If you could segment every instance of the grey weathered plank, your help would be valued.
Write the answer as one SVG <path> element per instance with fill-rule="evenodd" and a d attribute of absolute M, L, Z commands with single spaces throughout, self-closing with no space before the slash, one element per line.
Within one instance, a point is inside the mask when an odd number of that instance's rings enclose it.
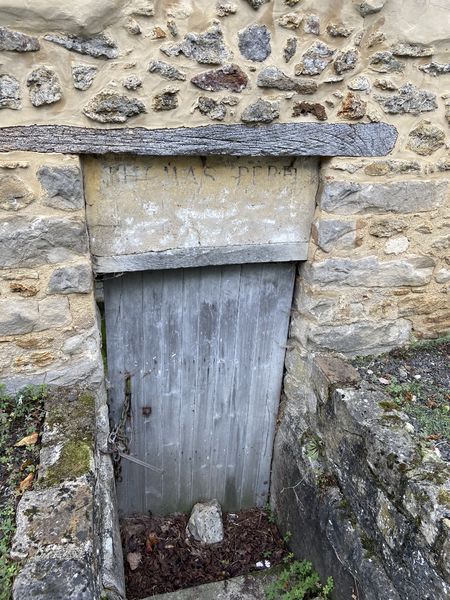
<path fill-rule="evenodd" d="M 133 405 L 128 433 L 131 441 L 131 453 L 148 463 L 163 469 L 162 475 L 123 460 L 123 480 L 117 484 L 120 509 L 127 514 L 136 511 L 170 512 L 190 509 L 195 501 L 216 497 L 230 510 L 265 502 L 267 497 L 275 419 L 279 401 L 289 314 L 293 288 L 293 264 L 274 264 L 239 265 L 168 271 L 133 273 L 105 280 L 105 287 L 110 395 L 116 419 L 123 399 L 124 377 L 129 372 L 132 377 Z M 151 415 L 143 415 L 144 407 L 151 408 Z"/>
<path fill-rule="evenodd" d="M 293 262 L 307 259 L 308 247 L 308 241 L 301 243 L 282 243 L 239 246 L 207 247 L 182 248 L 158 252 L 145 252 L 141 254 L 136 254 L 109 256 L 94 256 L 93 261 L 95 273 L 114 273 L 149 270 L 174 269 L 218 265 L 271 262 Z"/>
<path fill-rule="evenodd" d="M 0 152 L 17 150 L 79 154 L 132 153 L 141 155 L 170 156 L 200 155 L 275 156 L 384 156 L 393 149 L 398 135 L 395 127 L 385 123 L 353 124 L 338 123 L 290 123 L 261 126 L 231 125 L 213 125 L 191 128 L 155 129 L 137 128 L 89 128 L 64 125 L 35 125 L 0 128 Z"/>

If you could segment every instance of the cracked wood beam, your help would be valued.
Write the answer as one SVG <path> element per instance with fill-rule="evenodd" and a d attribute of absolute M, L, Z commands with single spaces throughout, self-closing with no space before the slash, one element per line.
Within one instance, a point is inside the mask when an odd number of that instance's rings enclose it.
<path fill-rule="evenodd" d="M 308 123 L 277 124 L 255 127 L 243 125 L 213 125 L 191 128 L 148 129 L 144 128 L 90 128 L 61 125 L 35 125 L 0 128 L 0 152 L 15 151 L 51 152 L 70 154 L 107 154 L 112 153 L 163 156 L 209 155 L 250 156 L 352 156 L 357 157 L 386 156 L 394 147 L 398 135 L 395 127 L 385 123 L 355 124 L 337 123 Z"/>

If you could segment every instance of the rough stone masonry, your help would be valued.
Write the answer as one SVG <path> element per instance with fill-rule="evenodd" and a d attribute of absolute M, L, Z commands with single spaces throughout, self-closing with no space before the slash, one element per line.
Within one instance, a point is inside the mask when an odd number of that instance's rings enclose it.
<path fill-rule="evenodd" d="M 395 150 L 385 158 L 323 158 L 308 260 L 300 266 L 290 344 L 298 354 L 328 352 L 350 356 L 384 351 L 415 339 L 443 336 L 450 328 L 449 190 L 450 58 L 448 43 L 449 6 L 439 0 L 345 0 L 339 4 L 331 0 L 236 0 L 232 2 L 201 0 L 61 1 L 57 7 L 45 0 L 0 0 L 0 128 L 33 125 L 68 125 L 102 129 L 139 127 L 153 129 L 244 123 L 253 128 L 279 122 L 389 123 L 399 131 Z M 23 151 L 0 155 L 0 379 L 12 387 L 44 381 L 60 385 L 99 384 L 103 378 L 87 235 L 80 159 L 75 156 L 39 155 Z M 285 392 L 301 407 L 308 398 L 295 384 Z"/>

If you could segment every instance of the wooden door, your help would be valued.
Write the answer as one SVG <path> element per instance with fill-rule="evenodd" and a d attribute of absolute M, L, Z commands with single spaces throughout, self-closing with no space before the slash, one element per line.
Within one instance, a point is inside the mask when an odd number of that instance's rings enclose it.
<path fill-rule="evenodd" d="M 195 501 L 217 498 L 227 510 L 265 504 L 268 494 L 273 441 L 281 389 L 285 351 L 293 291 L 295 266 L 291 263 L 272 263 L 130 273 L 105 279 L 105 305 L 110 409 L 113 423 L 118 419 L 127 393 L 131 394 L 131 410 L 127 425 L 130 454 L 161 470 L 155 471 L 122 459 L 122 479 L 118 483 L 119 508 L 125 514 L 150 511 L 156 514 L 190 510 Z"/>

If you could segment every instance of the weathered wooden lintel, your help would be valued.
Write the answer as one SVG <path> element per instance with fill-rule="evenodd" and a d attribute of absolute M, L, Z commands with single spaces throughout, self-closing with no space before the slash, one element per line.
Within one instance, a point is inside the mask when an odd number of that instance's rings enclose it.
<path fill-rule="evenodd" d="M 285 243 L 214 247 L 183 248 L 156 252 L 148 252 L 140 254 L 120 255 L 103 257 L 93 256 L 94 269 L 95 273 L 115 273 L 135 271 L 154 270 L 199 267 L 212 265 L 241 264 L 268 262 L 293 262 L 307 259 L 308 241 L 297 243 Z"/>
<path fill-rule="evenodd" d="M 71 154 L 86 154 L 131 153 L 141 155 L 170 156 L 205 155 L 262 156 L 385 156 L 393 149 L 398 135 L 395 127 L 385 123 L 353 124 L 336 123 L 307 123 L 274 124 L 254 127 L 243 125 L 210 125 L 201 127 L 157 129 L 135 128 L 90 128 L 61 125 L 35 125 L 0 128 L 0 152 L 15 151 L 53 152 Z"/>

